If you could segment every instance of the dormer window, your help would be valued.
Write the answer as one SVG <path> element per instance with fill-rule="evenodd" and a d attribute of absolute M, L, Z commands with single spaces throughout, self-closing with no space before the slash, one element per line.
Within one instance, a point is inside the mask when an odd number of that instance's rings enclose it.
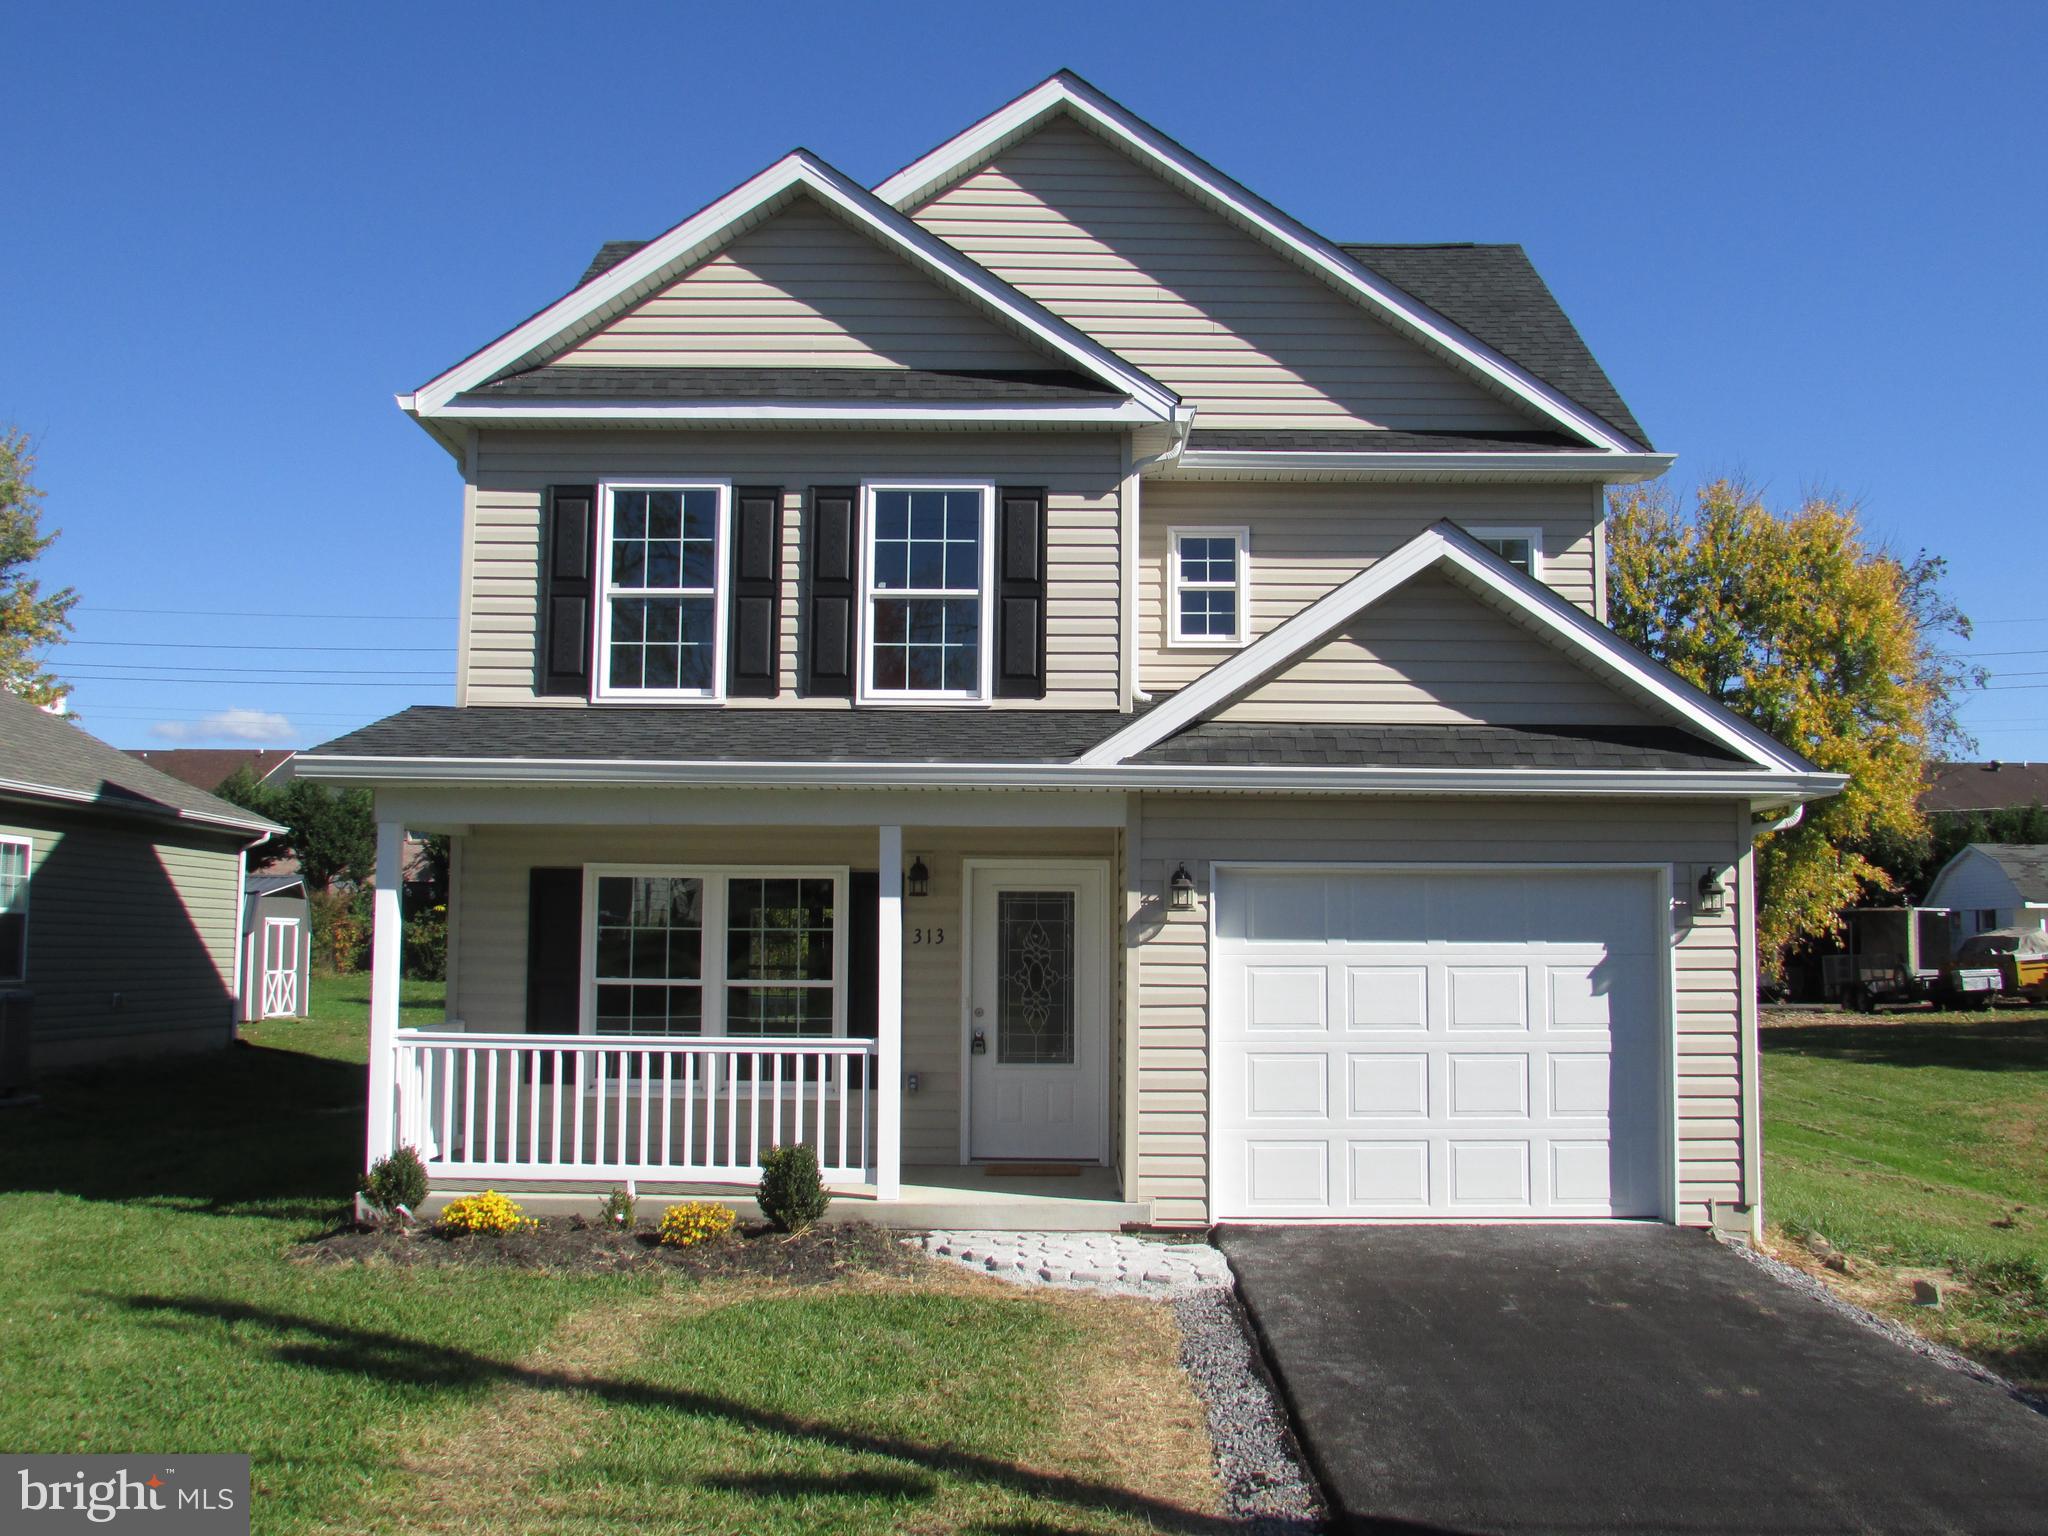
<path fill-rule="evenodd" d="M 599 699 L 633 698 L 660 701 L 717 700 L 723 696 L 724 585 L 719 579 L 727 533 L 730 488 L 723 484 L 669 485 L 619 485 L 604 486 L 599 542 L 601 591 L 598 612 Z"/>
<path fill-rule="evenodd" d="M 863 562 L 866 615 L 861 693 L 865 700 L 974 703 L 989 697 L 989 597 L 991 590 L 993 487 L 985 485 L 871 485 L 865 488 L 867 543 Z"/>
<path fill-rule="evenodd" d="M 1501 557 L 1505 562 L 1535 579 L 1541 580 L 1541 529 L 1519 528 L 1475 527 L 1468 530 L 1472 538 Z"/>
<path fill-rule="evenodd" d="M 1169 552 L 1167 578 L 1168 639 L 1171 646 L 1195 648 L 1238 648 L 1248 640 L 1250 590 L 1249 531 L 1240 527 L 1175 527 L 1168 531 Z"/>

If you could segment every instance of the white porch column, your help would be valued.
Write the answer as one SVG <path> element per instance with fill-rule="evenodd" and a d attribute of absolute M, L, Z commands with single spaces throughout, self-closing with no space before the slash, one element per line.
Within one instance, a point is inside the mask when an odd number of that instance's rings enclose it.
<path fill-rule="evenodd" d="M 402 913 L 404 824 L 380 820 L 377 825 L 377 846 L 373 908 L 372 990 L 369 1023 L 369 1061 L 366 1166 L 395 1150 L 395 1043 L 398 1024 L 403 945 Z"/>
<path fill-rule="evenodd" d="M 901 825 L 885 825 L 879 828 L 879 905 L 877 975 L 878 1013 L 876 1071 L 875 1187 L 877 1200 L 898 1200 L 901 1193 L 902 1042 L 903 1016 L 902 960 L 903 842 Z"/>

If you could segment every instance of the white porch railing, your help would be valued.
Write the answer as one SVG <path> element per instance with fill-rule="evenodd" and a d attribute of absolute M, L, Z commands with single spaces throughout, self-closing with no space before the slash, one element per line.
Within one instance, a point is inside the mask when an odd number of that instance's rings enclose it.
<path fill-rule="evenodd" d="M 751 1183 L 759 1179 L 761 1154 L 777 1144 L 811 1145 L 828 1183 L 871 1183 L 875 1045 L 866 1040 L 774 1038 L 757 1039 L 453 1033 L 397 1031 L 393 1105 L 395 1141 L 416 1148 L 431 1174 L 492 1179 L 619 1179 Z"/>

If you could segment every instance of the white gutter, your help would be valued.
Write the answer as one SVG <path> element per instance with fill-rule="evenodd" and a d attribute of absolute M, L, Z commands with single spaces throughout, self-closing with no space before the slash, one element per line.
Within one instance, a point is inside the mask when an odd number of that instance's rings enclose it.
<path fill-rule="evenodd" d="M 416 397 L 397 396 L 400 405 L 420 421 L 478 425 L 514 425 L 528 423 L 625 424 L 768 424 L 812 422 L 847 423 L 940 423 L 1064 425 L 1159 424 L 1163 418 L 1141 402 L 1124 399 L 1044 405 L 972 401 L 938 404 L 840 405 L 811 402 L 780 404 L 754 402 L 628 403 L 611 402 L 590 405 L 536 404 L 516 399 L 460 400 L 429 409 L 406 403 Z"/>
<path fill-rule="evenodd" d="M 887 788 L 1063 790 L 1135 789 L 1205 792 L 1252 789 L 1299 793 L 1532 796 L 1632 795 L 1767 799 L 1774 804 L 1832 796 L 1847 782 L 1843 775 L 1751 770 L 1704 771 L 1248 766 L 1118 764 L 1092 767 L 1042 763 L 950 764 L 884 762 L 691 761 L 411 758 L 301 754 L 296 766 L 300 776 L 324 782 L 398 785 L 664 785 L 700 787 Z"/>
<path fill-rule="evenodd" d="M 133 804 L 103 798 L 96 794 L 21 781 L 0 779 L 0 793 L 88 805 L 114 813 L 154 819 L 164 818 L 245 833 L 258 833 L 267 837 L 288 829 L 266 819 L 244 820 L 210 815 L 153 801 Z"/>

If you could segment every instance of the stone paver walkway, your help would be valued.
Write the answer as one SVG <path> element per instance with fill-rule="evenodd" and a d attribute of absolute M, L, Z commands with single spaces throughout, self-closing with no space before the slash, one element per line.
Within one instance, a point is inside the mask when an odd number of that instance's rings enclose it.
<path fill-rule="evenodd" d="M 1165 1298 L 1230 1287 L 1233 1282 L 1228 1263 L 1221 1252 L 1201 1242 L 1160 1242 L 1121 1234 L 1073 1232 L 933 1231 L 914 1241 L 930 1256 L 1017 1283 Z"/>

